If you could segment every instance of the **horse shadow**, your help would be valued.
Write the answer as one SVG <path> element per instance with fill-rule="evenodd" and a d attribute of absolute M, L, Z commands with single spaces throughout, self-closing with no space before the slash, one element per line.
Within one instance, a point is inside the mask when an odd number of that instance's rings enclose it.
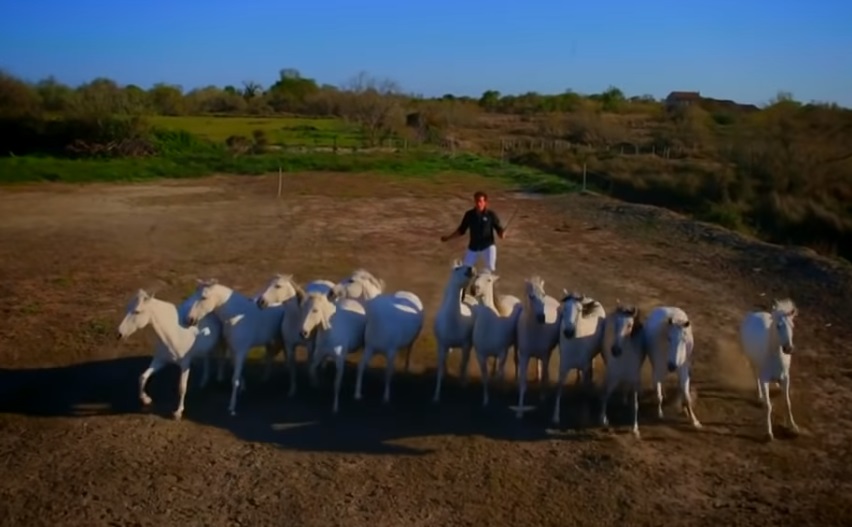
<path fill-rule="evenodd" d="M 356 366 L 346 364 L 338 414 L 332 412 L 334 366 L 320 372 L 320 385 L 313 388 L 299 363 L 296 396 L 286 397 L 289 378 L 285 365 L 278 363 L 270 380 L 261 382 L 263 364 L 248 362 L 245 370 L 246 390 L 239 395 L 236 417 L 229 415 L 230 382 L 216 383 L 215 367 L 209 386 L 200 389 L 201 365 L 192 367 L 183 420 L 230 431 L 234 437 L 245 441 L 272 444 L 285 449 L 303 451 L 372 454 L 421 455 L 432 453 L 443 438 L 466 436 L 502 441 L 576 441 L 593 437 L 585 427 L 574 434 L 563 431 L 575 420 L 574 396 L 567 386 L 563 398 L 561 431 L 549 424 L 553 406 L 553 386 L 549 388 L 545 404 L 540 403 L 535 383 L 530 384 L 526 405 L 537 405 L 519 420 L 512 409 L 517 402 L 517 388 L 510 379 L 501 385 L 489 384 L 490 406 L 482 407 L 482 386 L 476 378 L 463 388 L 452 374 L 445 377 L 440 403 L 432 403 L 436 371 L 428 370 L 418 373 L 396 372 L 392 380 L 390 404 L 383 404 L 384 367 L 366 369 L 361 402 L 353 399 Z M 66 417 L 87 418 L 122 415 L 144 418 L 160 417 L 165 426 L 181 426 L 170 417 L 177 404 L 178 367 L 171 364 L 151 377 L 145 389 L 155 402 L 145 409 L 138 400 L 138 377 L 151 361 L 149 356 L 134 356 L 55 367 L 28 369 L 0 369 L 0 412 L 37 417 Z M 611 423 L 629 423 L 629 409 L 624 416 L 610 411 Z"/>

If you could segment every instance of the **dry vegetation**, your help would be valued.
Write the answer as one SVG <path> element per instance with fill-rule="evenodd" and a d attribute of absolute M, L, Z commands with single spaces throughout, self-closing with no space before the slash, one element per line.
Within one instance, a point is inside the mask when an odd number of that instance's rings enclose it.
<path fill-rule="evenodd" d="M 292 69 L 283 69 L 277 82 L 265 88 L 252 81 L 239 86 L 206 87 L 184 92 L 181 87 L 161 83 L 147 90 L 101 78 L 73 89 L 51 78 L 30 85 L 5 74 L 0 79 L 0 130 L 3 136 L 2 155 L 50 154 L 60 156 L 137 156 L 163 154 L 176 148 L 201 148 L 194 137 L 153 135 L 145 116 L 234 115 L 297 115 L 340 120 L 339 132 L 322 131 L 322 137 L 336 145 L 357 141 L 370 149 L 393 137 L 413 147 L 435 145 L 453 152 L 468 151 L 546 170 L 578 182 L 585 166 L 590 185 L 615 198 L 662 206 L 778 243 L 806 245 L 824 254 L 852 257 L 852 111 L 825 103 L 800 103 L 784 92 L 763 108 L 710 99 L 672 109 L 648 96 L 628 97 L 615 87 L 591 96 L 574 93 L 503 95 L 491 89 L 477 99 L 450 95 L 429 99 L 405 93 L 395 82 L 360 73 L 341 87 L 322 85 Z M 271 147 L 268 133 L 258 128 L 253 134 L 235 133 L 224 142 L 233 155 L 261 155 Z"/>

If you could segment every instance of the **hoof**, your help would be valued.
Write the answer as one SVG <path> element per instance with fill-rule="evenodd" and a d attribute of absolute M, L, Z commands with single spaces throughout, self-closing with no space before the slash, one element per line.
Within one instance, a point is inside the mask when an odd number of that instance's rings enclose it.
<path fill-rule="evenodd" d="M 183 418 L 182 417 L 183 412 L 181 411 L 176 411 L 174 412 L 173 412 L 172 416 L 174 420 L 179 421 Z"/>
<path fill-rule="evenodd" d="M 152 398 L 146 395 L 142 395 L 141 397 L 140 395 L 140 401 L 143 406 L 148 406 L 152 404 Z"/>
<path fill-rule="evenodd" d="M 637 440 L 641 440 L 641 436 L 639 431 L 638 429 L 634 429 L 632 433 L 633 433 L 633 435 Z"/>

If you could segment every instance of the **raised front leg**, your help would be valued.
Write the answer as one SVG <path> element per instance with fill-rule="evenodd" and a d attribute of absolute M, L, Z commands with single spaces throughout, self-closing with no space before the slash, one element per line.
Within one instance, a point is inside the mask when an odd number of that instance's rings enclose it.
<path fill-rule="evenodd" d="M 185 399 L 186 395 L 190 371 L 190 361 L 186 360 L 180 364 L 181 369 L 178 387 L 178 404 L 177 408 L 173 413 L 173 418 L 176 420 L 181 420 L 184 410 Z"/>
<path fill-rule="evenodd" d="M 139 398 L 143 406 L 147 406 L 152 403 L 152 399 L 146 394 L 145 389 L 147 382 L 151 376 L 165 366 L 166 362 L 156 356 L 154 356 L 148 368 L 139 376 Z"/>
<path fill-rule="evenodd" d="M 442 382 L 446 365 L 446 360 L 449 348 L 441 344 L 438 345 L 437 356 L 436 385 L 433 397 L 433 402 L 437 404 L 440 400 L 440 397 Z"/>
<path fill-rule="evenodd" d="M 799 428 L 794 419 L 791 407 L 790 388 L 790 377 L 786 376 L 782 381 L 782 386 L 785 394 L 785 398 L 787 413 L 787 417 L 788 423 L 790 427 L 795 433 L 799 433 Z"/>

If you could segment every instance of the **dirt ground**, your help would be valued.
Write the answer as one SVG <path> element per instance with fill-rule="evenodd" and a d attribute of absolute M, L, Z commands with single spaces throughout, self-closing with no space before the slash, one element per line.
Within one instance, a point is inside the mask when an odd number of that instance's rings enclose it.
<path fill-rule="evenodd" d="M 429 525 L 838 525 L 852 513 L 852 467 L 849 463 L 852 385 L 850 270 L 811 255 L 758 243 L 648 207 L 627 205 L 593 196 L 531 197 L 475 178 L 402 181 L 378 176 L 315 174 L 287 176 L 283 200 L 275 200 L 276 177 L 225 177 L 128 185 L 38 186 L 0 189 L 0 515 L 2 525 L 315 525 L 378 526 Z M 702 430 L 693 430 L 669 397 L 664 420 L 656 419 L 654 396 L 646 387 L 640 412 L 641 441 L 629 434 L 630 413 L 615 396 L 610 405 L 610 430 L 597 426 L 598 403 L 566 387 L 561 428 L 551 427 L 552 397 L 518 421 L 510 409 L 518 395 L 512 382 L 483 410 L 478 381 L 464 389 L 449 380 L 440 405 L 432 405 L 435 348 L 430 325 L 453 259 L 463 253 L 463 240 L 441 245 L 437 238 L 453 228 L 477 187 L 491 188 L 493 206 L 506 221 L 517 210 L 510 234 L 499 246 L 499 290 L 521 296 L 524 277 L 540 274 L 550 294 L 576 288 L 612 307 L 616 298 L 647 308 L 660 303 L 681 305 L 692 317 L 697 341 L 694 385 Z M 293 273 L 300 283 L 319 277 L 338 280 L 360 265 L 385 279 L 390 289 L 406 288 L 422 296 L 428 320 L 414 353 L 412 373 L 394 377 L 391 405 L 381 405 L 383 359 L 376 357 L 365 383 L 365 401 L 353 401 L 354 368 L 346 370 L 339 416 L 331 416 L 331 367 L 316 391 L 301 376 L 296 398 L 286 398 L 287 374 L 280 356 L 273 379 L 262 385 L 259 363 L 252 363 L 235 418 L 227 415 L 228 384 L 198 388 L 200 369 L 193 369 L 183 422 L 168 417 L 176 404 L 176 368 L 167 369 L 149 381 L 154 408 L 142 411 L 137 399 L 137 379 L 149 360 L 153 338 L 149 330 L 118 343 L 115 333 L 125 306 L 138 287 L 155 288 L 160 297 L 177 303 L 191 291 L 196 277 L 212 277 L 252 295 L 275 273 Z M 736 345 L 736 328 L 745 310 L 789 294 L 799 305 L 793 373 L 793 411 L 802 431 L 797 437 L 785 427 L 783 396 L 774 389 L 775 442 L 766 442 L 764 412 Z M 539 402 L 534 381 L 527 401 Z M 582 420 L 587 403 L 591 421 Z"/>

